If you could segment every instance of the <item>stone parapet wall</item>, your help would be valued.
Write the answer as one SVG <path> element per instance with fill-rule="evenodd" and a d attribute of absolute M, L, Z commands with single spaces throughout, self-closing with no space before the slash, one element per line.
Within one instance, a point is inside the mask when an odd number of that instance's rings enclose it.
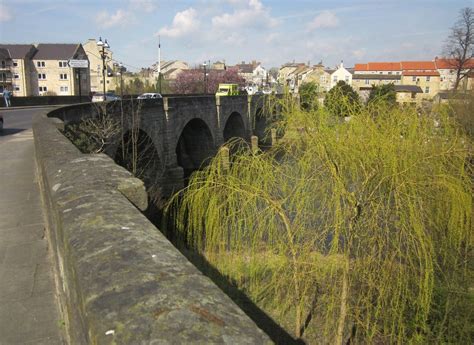
<path fill-rule="evenodd" d="M 266 344 L 272 342 L 235 303 L 186 259 L 143 215 L 138 208 L 146 208 L 146 193 L 142 183 L 104 154 L 93 155 L 83 154 L 57 129 L 64 125 L 59 119 L 48 118 L 46 113 L 35 119 L 33 127 L 35 142 L 35 152 L 47 226 L 47 234 L 55 264 L 57 292 L 69 340 L 71 344 L 228 344 Z"/>

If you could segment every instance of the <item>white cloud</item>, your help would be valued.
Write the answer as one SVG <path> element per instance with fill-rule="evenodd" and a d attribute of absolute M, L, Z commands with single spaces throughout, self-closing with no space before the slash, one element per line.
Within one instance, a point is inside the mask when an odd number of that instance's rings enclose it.
<path fill-rule="evenodd" d="M 339 26 L 339 22 L 340 22 L 338 18 L 333 12 L 329 11 L 323 11 L 312 20 L 308 25 L 308 30 L 314 30 L 320 28 L 334 28 L 338 26 Z"/>
<path fill-rule="evenodd" d="M 250 27 L 256 27 L 260 26 L 267 27 L 273 27 L 277 25 L 278 21 L 270 15 L 269 10 L 263 6 L 260 0 L 248 0 L 248 3 L 244 6 L 240 6 L 231 13 L 225 13 L 212 18 L 212 24 L 215 29 L 244 29 Z M 235 1 L 230 0 L 231 4 Z"/>
<path fill-rule="evenodd" d="M 357 50 L 353 50 L 352 53 L 353 57 L 355 57 L 357 59 L 362 59 L 366 54 L 366 50 L 364 49 L 355 49 Z"/>
<path fill-rule="evenodd" d="M 100 12 L 96 17 L 96 22 L 100 27 L 107 28 L 113 27 L 118 25 L 122 25 L 126 23 L 131 20 L 132 16 L 129 12 L 128 15 L 124 10 L 120 9 L 118 9 L 114 14 L 110 14 L 106 11 L 105 10 Z"/>
<path fill-rule="evenodd" d="M 170 27 L 166 26 L 160 29 L 157 34 L 170 37 L 180 37 L 193 32 L 199 27 L 199 20 L 197 17 L 197 11 L 193 8 L 189 8 L 185 10 L 176 14 Z"/>
<path fill-rule="evenodd" d="M 5 5 L 1 4 L 0 5 L 0 22 L 4 22 L 9 21 L 12 17 L 12 16 L 9 10 Z"/>
<path fill-rule="evenodd" d="M 130 0 L 130 5 L 133 10 L 140 11 L 149 12 L 147 13 L 153 12 L 156 8 L 155 1 L 151 0 Z"/>

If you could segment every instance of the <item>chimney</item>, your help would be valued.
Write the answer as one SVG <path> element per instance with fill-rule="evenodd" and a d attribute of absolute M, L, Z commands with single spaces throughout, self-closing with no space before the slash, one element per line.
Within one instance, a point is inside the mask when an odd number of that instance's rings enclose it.
<path fill-rule="evenodd" d="M 343 68 L 343 60 L 341 60 L 340 68 Z"/>

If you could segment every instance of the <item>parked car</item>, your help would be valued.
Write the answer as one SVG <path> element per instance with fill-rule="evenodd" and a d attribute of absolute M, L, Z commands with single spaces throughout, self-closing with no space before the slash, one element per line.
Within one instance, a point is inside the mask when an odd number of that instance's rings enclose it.
<path fill-rule="evenodd" d="M 105 96 L 105 101 L 115 101 L 120 100 L 122 99 L 118 96 L 112 93 L 106 93 Z M 100 102 L 104 101 L 104 94 L 102 93 L 95 93 L 92 98 L 92 102 Z"/>
<path fill-rule="evenodd" d="M 137 99 L 158 99 L 162 98 L 162 95 L 158 93 L 145 93 L 137 97 Z"/>

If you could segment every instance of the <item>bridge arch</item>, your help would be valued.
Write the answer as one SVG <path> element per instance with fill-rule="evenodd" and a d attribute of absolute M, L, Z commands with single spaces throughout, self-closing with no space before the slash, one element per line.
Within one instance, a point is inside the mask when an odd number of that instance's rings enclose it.
<path fill-rule="evenodd" d="M 183 168 L 184 177 L 187 178 L 196 170 L 200 169 L 210 159 L 215 155 L 216 151 L 213 137 L 211 131 L 206 123 L 201 119 L 196 118 L 189 121 L 182 130 L 176 146 L 177 164 Z"/>
<path fill-rule="evenodd" d="M 148 195 L 150 199 L 157 199 L 161 197 L 161 186 L 163 177 L 165 172 L 165 168 L 158 152 L 155 144 L 149 135 L 143 129 L 131 129 L 126 132 L 121 140 L 115 153 L 114 159 L 116 163 L 122 166 L 144 182 Z"/>
<path fill-rule="evenodd" d="M 233 111 L 228 118 L 224 128 L 223 135 L 224 142 L 226 142 L 230 139 L 236 137 L 240 138 L 247 139 L 246 131 L 244 122 L 240 113 Z"/>

